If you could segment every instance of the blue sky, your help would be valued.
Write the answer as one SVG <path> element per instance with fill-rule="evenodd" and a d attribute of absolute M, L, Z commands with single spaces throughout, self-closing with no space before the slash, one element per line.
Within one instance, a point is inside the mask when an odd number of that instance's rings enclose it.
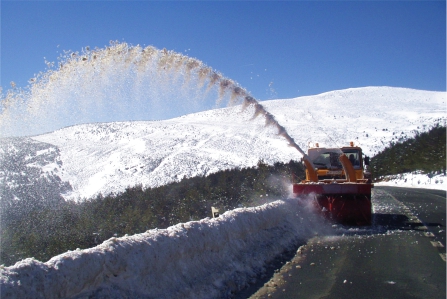
<path fill-rule="evenodd" d="M 389 86 L 441 91 L 446 89 L 446 1 L 319 1 L 290 1 L 284 2 L 252 1 L 173 2 L 130 1 L 1 1 L 1 85 L 4 91 L 10 88 L 9 82 L 14 81 L 20 87 L 25 87 L 32 76 L 45 69 L 44 58 L 55 62 L 63 50 L 79 51 L 86 46 L 102 48 L 108 45 L 110 40 L 122 41 L 135 45 L 149 45 L 179 52 L 198 59 L 237 82 L 259 100 L 294 97 L 353 87 L 374 86 Z"/>

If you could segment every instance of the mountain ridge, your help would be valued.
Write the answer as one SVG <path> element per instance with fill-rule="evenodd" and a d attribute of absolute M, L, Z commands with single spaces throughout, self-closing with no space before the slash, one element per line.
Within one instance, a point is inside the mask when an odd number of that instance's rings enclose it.
<path fill-rule="evenodd" d="M 92 197 L 100 193 L 104 195 L 123 191 L 127 187 L 141 184 L 145 187 L 156 187 L 187 177 L 205 175 L 224 169 L 255 166 L 260 159 L 269 164 L 301 159 L 301 155 L 293 148 L 260 116 L 254 117 L 253 106 L 243 110 L 241 105 L 189 114 L 173 119 L 157 121 L 138 121 L 84 124 L 65 128 L 46 134 L 29 137 L 32 141 L 45 143 L 57 148 L 60 163 L 49 162 L 43 165 L 31 165 L 22 158 L 24 167 L 40 169 L 41 173 L 57 177 L 64 183 L 63 198 L 73 200 L 80 200 Z M 384 149 L 390 142 L 412 137 L 417 132 L 424 132 L 437 123 L 445 123 L 446 93 L 389 87 L 365 87 L 332 91 L 313 96 L 265 101 L 260 102 L 288 132 L 304 151 L 316 141 L 322 146 L 343 146 L 352 141 L 363 148 L 366 155 L 372 155 Z M 23 169 L 1 169 L 3 185 L 10 184 L 11 173 L 24 173 Z M 3 141 L 1 157 L 11 157 L 12 149 Z"/>

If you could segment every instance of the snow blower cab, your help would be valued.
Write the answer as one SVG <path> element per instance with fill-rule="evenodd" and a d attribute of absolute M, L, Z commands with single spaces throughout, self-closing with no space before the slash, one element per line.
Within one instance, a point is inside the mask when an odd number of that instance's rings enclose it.
<path fill-rule="evenodd" d="M 367 168 L 369 161 L 369 157 L 363 157 L 361 148 L 356 146 L 351 142 L 350 147 L 334 148 L 320 148 L 317 143 L 315 147 L 309 149 L 307 155 L 304 155 L 303 160 L 306 167 L 306 179 L 298 183 L 293 183 L 293 192 L 295 196 L 308 195 L 313 201 L 317 209 L 321 211 L 327 218 L 337 223 L 356 225 L 370 225 L 372 216 L 371 197 L 371 176 Z"/>

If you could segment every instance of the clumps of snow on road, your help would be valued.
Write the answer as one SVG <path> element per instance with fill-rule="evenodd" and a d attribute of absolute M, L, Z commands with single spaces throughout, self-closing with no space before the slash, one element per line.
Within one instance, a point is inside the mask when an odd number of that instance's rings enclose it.
<path fill-rule="evenodd" d="M 165 229 L 148 231 L 137 235 L 112 238 L 93 248 L 82 250 L 70 251 L 55 257 L 44 263 L 31 258 L 18 262 L 13 266 L 0 268 L 1 299 L 12 298 L 103 298 L 216 298 L 228 297 L 233 293 L 246 287 L 261 274 L 265 272 L 268 264 L 286 249 L 291 249 L 312 236 L 330 229 L 298 199 L 276 201 L 253 208 L 242 208 L 227 212 L 217 218 L 182 223 Z"/>

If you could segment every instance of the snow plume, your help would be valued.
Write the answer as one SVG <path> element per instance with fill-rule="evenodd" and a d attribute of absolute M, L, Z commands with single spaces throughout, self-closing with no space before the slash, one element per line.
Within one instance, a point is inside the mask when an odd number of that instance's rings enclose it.
<path fill-rule="evenodd" d="M 167 49 L 160 50 L 150 46 L 145 48 L 112 41 L 109 46 L 102 49 L 83 48 L 82 53 L 67 51 L 59 59 L 58 67 L 53 63 L 47 62 L 48 69 L 30 80 L 30 85 L 24 89 L 17 88 L 13 83 L 12 89 L 1 95 L 0 118 L 0 136 L 10 136 L 40 134 L 67 126 L 85 123 L 136 120 L 166 119 L 189 113 L 215 108 L 221 103 L 225 103 L 224 99 L 229 98 L 227 105 L 237 104 L 248 93 L 233 81 L 207 66 L 201 61 Z M 207 92 L 212 89 L 217 90 L 218 98 L 206 98 Z"/>
<path fill-rule="evenodd" d="M 21 89 L 12 84 L 12 89 L 1 95 L 0 120 L 0 136 L 28 135 L 37 134 L 67 126 L 83 123 L 170 118 L 178 115 L 214 108 L 226 98 L 229 98 L 225 106 L 239 104 L 248 93 L 234 81 L 213 70 L 201 61 L 166 49 L 160 50 L 150 46 L 144 48 L 112 41 L 108 47 L 91 50 L 88 46 L 80 52 L 67 52 L 59 58 L 58 67 L 53 63 L 47 62 L 48 71 L 39 73 L 35 78 L 30 79 L 30 85 L 25 89 Z M 217 89 L 218 99 L 204 103 L 206 93 L 201 89 L 206 84 L 205 90 Z"/>
<path fill-rule="evenodd" d="M 265 119 L 265 125 L 276 127 L 278 134 L 282 136 L 294 147 L 303 152 L 276 119 L 243 88 L 232 80 L 213 70 L 201 61 L 166 49 L 160 50 L 150 46 L 145 48 L 112 41 L 110 46 L 103 49 L 91 49 L 87 47 L 81 52 L 67 52 L 60 59 L 59 66 L 56 70 L 53 63 L 47 63 L 49 69 L 30 80 L 30 84 L 27 89 L 19 89 L 15 87 L 5 95 L 1 95 L 0 118 L 0 136 L 28 135 L 39 134 L 72 125 L 84 123 L 156 119 L 172 117 L 188 113 L 224 106 L 242 105 L 243 110 L 250 106 L 254 106 L 254 118 L 262 115 Z M 218 99 L 207 102 L 206 96 L 211 89 L 217 89 Z"/>
<path fill-rule="evenodd" d="M 289 145 L 293 147 L 299 151 L 304 157 L 305 153 L 288 133 L 284 127 L 280 125 L 273 115 L 266 110 L 263 106 L 250 96 L 246 96 L 242 105 L 243 109 L 253 104 L 255 110 L 253 118 L 255 118 L 261 114 L 265 119 L 265 126 L 271 126 L 277 128 L 277 135 L 281 136 L 286 139 Z"/>
<path fill-rule="evenodd" d="M 71 251 L 52 258 L 46 264 L 33 259 L 25 259 L 10 267 L 0 268 L 0 282 L 1 298 L 82 298 L 92 296 L 98 298 L 224 298 L 244 288 L 266 270 L 267 264 L 286 249 L 292 249 L 317 233 L 321 234 L 330 229 L 322 224 L 321 219 L 299 203 L 299 199 L 283 200 L 253 208 L 236 209 L 213 219 L 207 218 L 202 220 L 179 224 L 162 230 L 151 230 L 141 234 L 110 239 L 98 246 L 90 249 Z"/>

